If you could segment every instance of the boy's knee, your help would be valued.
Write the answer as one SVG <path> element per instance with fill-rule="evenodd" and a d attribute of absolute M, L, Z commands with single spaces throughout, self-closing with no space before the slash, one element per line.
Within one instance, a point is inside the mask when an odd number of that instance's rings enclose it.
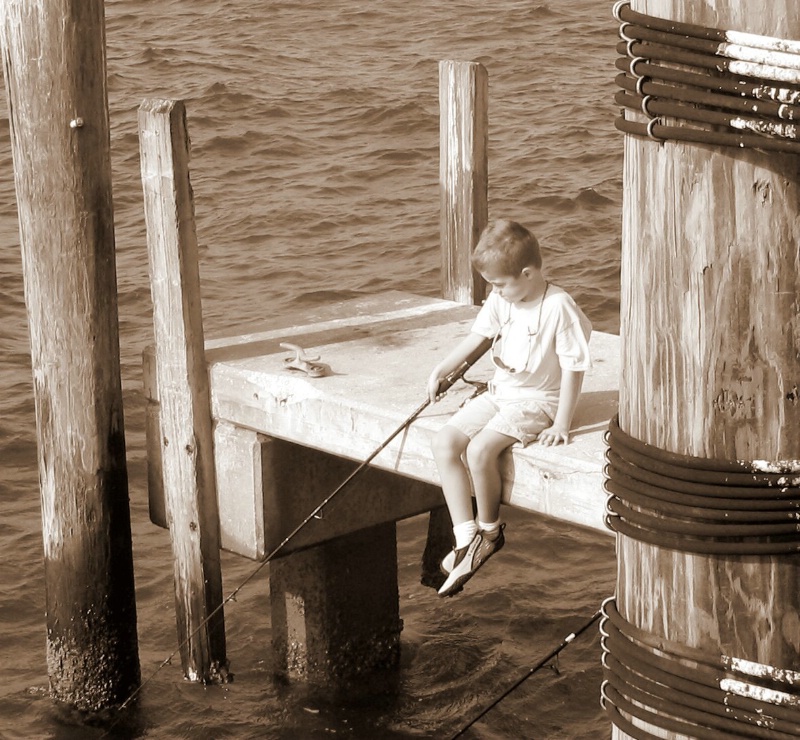
<path fill-rule="evenodd" d="M 468 444 L 469 439 L 455 428 L 445 425 L 434 436 L 431 443 L 434 458 L 438 459 L 459 458 Z"/>
<path fill-rule="evenodd" d="M 480 435 L 472 439 L 466 449 L 466 457 L 468 465 L 472 470 L 481 469 L 491 465 L 495 464 L 499 456 L 499 452 L 496 445 L 490 444 Z"/>
<path fill-rule="evenodd" d="M 469 468 L 474 470 L 484 466 L 488 457 L 486 448 L 477 438 L 473 438 L 468 446 L 466 450 L 466 457 Z"/>

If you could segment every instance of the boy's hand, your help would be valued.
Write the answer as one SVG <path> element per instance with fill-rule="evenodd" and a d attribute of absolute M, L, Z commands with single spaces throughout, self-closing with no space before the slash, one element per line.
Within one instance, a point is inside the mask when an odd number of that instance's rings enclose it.
<path fill-rule="evenodd" d="M 428 379 L 427 388 L 428 397 L 431 403 L 435 403 L 443 394 L 438 393 L 441 382 L 444 379 L 435 370 Z"/>
<path fill-rule="evenodd" d="M 555 446 L 561 444 L 569 444 L 570 440 L 569 428 L 564 428 L 555 424 L 539 433 L 537 440 L 538 444 L 548 446 Z"/>

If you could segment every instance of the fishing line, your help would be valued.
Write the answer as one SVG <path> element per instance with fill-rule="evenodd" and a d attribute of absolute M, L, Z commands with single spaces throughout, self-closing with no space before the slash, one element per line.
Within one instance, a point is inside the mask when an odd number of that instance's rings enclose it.
<path fill-rule="evenodd" d="M 125 709 L 142 690 L 180 651 L 226 604 L 235 599 L 238 593 L 311 521 L 319 517 L 321 510 L 360 473 L 390 444 L 392 440 L 411 424 L 431 403 L 431 399 L 427 398 L 362 462 L 274 548 L 258 566 L 216 607 L 200 623 L 175 649 L 125 700 L 119 707 L 119 711 Z M 486 351 L 491 343 L 491 339 L 486 339 L 454 370 L 440 381 L 437 391 L 437 397 L 448 391 Z M 107 735 L 114 723 L 102 737 Z"/>
<path fill-rule="evenodd" d="M 573 641 L 602 617 L 602 610 L 598 610 L 592 617 L 577 630 L 567 635 L 559 645 L 552 650 L 532 667 L 519 679 L 454 735 L 451 740 L 461 737 L 464 733 L 528 679 L 555 657 Z"/>

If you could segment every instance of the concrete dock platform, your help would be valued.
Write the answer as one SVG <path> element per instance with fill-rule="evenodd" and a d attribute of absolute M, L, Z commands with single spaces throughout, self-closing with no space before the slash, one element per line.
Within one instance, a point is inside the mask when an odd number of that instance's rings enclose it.
<path fill-rule="evenodd" d="M 345 478 L 355 461 L 366 459 L 425 399 L 427 378 L 433 366 L 469 330 L 478 308 L 402 292 L 391 292 L 319 307 L 299 314 L 294 322 L 206 342 L 215 430 L 215 450 L 222 544 L 224 548 L 260 560 L 336 485 L 331 465 Z M 585 375 L 583 393 L 574 418 L 572 444 L 558 447 L 514 446 L 502 459 L 503 503 L 605 532 L 603 474 L 606 428 L 618 405 L 619 337 L 596 331 L 591 338 L 594 368 Z M 339 496 L 336 510 L 326 507 L 325 518 L 298 537 L 292 548 L 306 546 L 386 521 L 395 521 L 442 505 L 438 474 L 430 449 L 431 436 L 472 392 L 472 387 L 458 381 L 442 400 L 428 407 L 375 458 L 372 469 Z M 286 358 L 293 354 L 279 346 L 283 341 L 298 345 L 330 367 L 329 375 L 316 378 L 286 369 Z M 148 421 L 149 458 L 158 454 L 157 397 L 151 353 L 145 353 L 145 390 L 153 408 Z M 165 527 L 157 469 L 151 477 L 151 518 Z M 487 355 L 467 373 L 468 379 L 487 380 L 494 370 Z M 325 452 L 324 475 L 313 470 L 321 458 L 309 449 Z M 287 469 L 297 479 L 289 483 Z"/>

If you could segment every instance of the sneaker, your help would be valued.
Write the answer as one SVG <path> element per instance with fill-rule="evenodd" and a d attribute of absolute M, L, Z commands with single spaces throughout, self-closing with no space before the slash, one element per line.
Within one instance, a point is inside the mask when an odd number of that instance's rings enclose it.
<path fill-rule="evenodd" d="M 495 539 L 490 539 L 486 532 L 479 531 L 467 547 L 455 549 L 444 558 L 441 565 L 442 570 L 447 573 L 447 579 L 438 591 L 438 595 L 442 597 L 451 596 L 460 591 L 463 586 L 486 561 L 491 556 L 502 548 L 505 542 L 503 531 L 506 524 L 502 524 Z M 449 571 L 444 570 L 449 567 Z"/>
<path fill-rule="evenodd" d="M 443 559 L 440 564 L 440 570 L 446 577 L 450 574 L 458 558 L 464 555 L 459 556 L 459 554 L 466 550 L 468 546 L 463 548 L 453 548 Z"/>
<path fill-rule="evenodd" d="M 451 573 L 456 563 L 463 555 L 459 555 L 462 551 L 466 550 L 468 546 L 463 547 L 465 548 L 453 549 L 444 557 L 439 566 L 442 573 L 446 576 Z M 495 549 L 495 551 L 500 549 L 504 543 L 504 539 Z M 502 524 L 499 532 L 502 536 L 502 531 L 505 527 L 505 524 Z"/>

